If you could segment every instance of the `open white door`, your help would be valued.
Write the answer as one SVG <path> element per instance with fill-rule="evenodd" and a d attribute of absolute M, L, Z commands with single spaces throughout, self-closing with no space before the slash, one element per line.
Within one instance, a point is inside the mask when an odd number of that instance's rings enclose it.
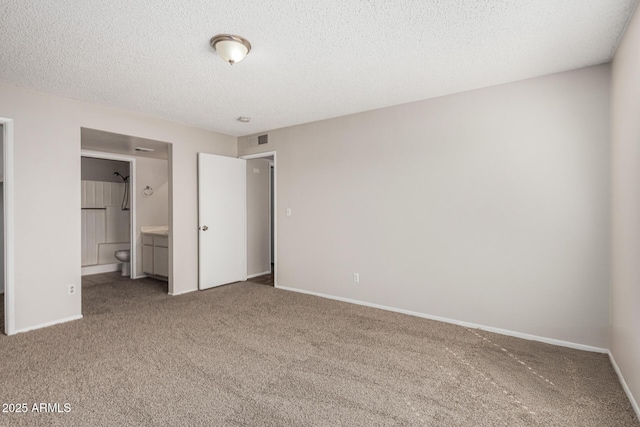
<path fill-rule="evenodd" d="M 246 279 L 246 160 L 202 153 L 198 153 L 199 240 L 199 289 L 205 289 Z"/>

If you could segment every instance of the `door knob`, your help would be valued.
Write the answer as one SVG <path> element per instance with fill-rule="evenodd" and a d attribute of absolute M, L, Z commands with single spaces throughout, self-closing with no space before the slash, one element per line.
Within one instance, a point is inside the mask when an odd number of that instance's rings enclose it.
<path fill-rule="evenodd" d="M 206 226 L 204 226 L 200 229 L 202 229 L 202 231 L 207 231 L 208 230 L 208 226 L 204 225 Z"/>

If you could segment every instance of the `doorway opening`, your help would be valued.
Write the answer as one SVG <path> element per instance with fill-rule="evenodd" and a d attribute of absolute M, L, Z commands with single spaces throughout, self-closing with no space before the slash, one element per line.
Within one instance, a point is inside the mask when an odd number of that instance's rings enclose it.
<path fill-rule="evenodd" d="M 136 254 L 130 250 L 135 246 L 135 236 L 132 232 L 136 227 L 135 221 L 136 205 L 131 195 L 130 186 L 135 187 L 136 164 L 134 160 L 103 153 L 85 152 L 81 159 L 81 196 L 82 276 L 122 271 L 122 276 L 135 277 L 135 271 L 129 267 L 136 264 Z"/>
<path fill-rule="evenodd" d="M 171 250 L 169 229 L 170 207 L 169 193 L 171 148 L 169 143 L 81 127 L 82 185 L 82 264 L 83 288 L 111 284 L 111 288 L 118 289 L 117 283 L 126 287 L 134 284 L 153 288 L 156 292 L 169 293 L 172 289 L 172 280 L 169 267 Z M 92 292 L 108 295 L 106 291 L 92 288 Z M 154 279 L 138 281 L 134 279 Z"/>
<path fill-rule="evenodd" d="M 247 199 L 246 203 L 247 219 L 247 277 L 251 282 L 273 286 L 277 284 L 276 278 L 277 274 L 276 216 L 277 210 L 276 205 L 277 201 L 276 194 L 276 152 L 267 152 L 253 155 L 242 156 L 247 162 Z"/>

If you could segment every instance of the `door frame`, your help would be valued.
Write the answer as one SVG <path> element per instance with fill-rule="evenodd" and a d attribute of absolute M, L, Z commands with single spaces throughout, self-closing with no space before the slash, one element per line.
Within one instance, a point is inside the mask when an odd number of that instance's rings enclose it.
<path fill-rule="evenodd" d="M 273 270 L 275 270 L 275 255 L 274 257 L 275 242 L 273 241 L 275 237 L 275 222 L 273 216 L 275 212 L 275 206 L 273 202 L 275 202 L 274 192 L 275 186 L 274 178 L 275 174 L 275 169 L 274 162 L 270 161 L 269 164 L 269 260 L 270 264 L 273 264 Z M 271 271 L 272 275 L 275 271 Z"/>
<path fill-rule="evenodd" d="M 129 188 L 130 202 L 130 223 L 131 227 L 130 232 L 130 279 L 136 279 L 146 277 L 145 275 L 139 276 L 136 275 L 137 267 L 137 250 L 136 205 L 136 157 L 97 151 L 81 150 L 81 157 L 87 157 L 100 159 L 113 160 L 125 162 L 129 162 L 130 166 Z"/>
<path fill-rule="evenodd" d="M 277 229 L 278 225 L 277 190 L 277 155 L 276 151 L 264 152 L 239 156 L 240 159 L 248 160 L 269 157 L 273 156 L 273 166 L 274 170 L 273 179 L 273 213 L 274 211 L 273 232 L 274 240 L 273 245 L 274 251 L 273 255 L 275 275 L 274 276 L 274 287 L 277 287 L 278 283 L 278 270 L 279 272 L 278 264 Z M 269 246 L 269 251 L 271 251 L 271 243 Z M 271 212 L 269 212 L 269 216 L 271 216 Z M 247 267 L 248 265 L 248 258 L 247 260 Z"/>
<path fill-rule="evenodd" d="M 4 198 L 3 202 L 4 214 L 4 288 L 5 334 L 12 335 L 16 333 L 15 324 L 15 255 L 14 215 L 14 124 L 12 119 L 0 117 L 0 123 L 3 129 L 3 174 L 3 194 Z"/>

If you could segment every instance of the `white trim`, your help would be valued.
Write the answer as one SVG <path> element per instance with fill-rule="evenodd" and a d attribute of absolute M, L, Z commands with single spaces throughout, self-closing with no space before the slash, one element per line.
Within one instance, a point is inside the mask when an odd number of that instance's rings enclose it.
<path fill-rule="evenodd" d="M 130 264 L 130 278 L 135 279 L 137 267 L 137 243 L 136 204 L 136 158 L 131 156 L 102 152 L 85 150 L 81 150 L 81 157 L 87 157 L 130 162 L 130 178 L 129 187 L 130 203 L 129 207 L 131 228 L 130 243 L 130 255 L 131 259 Z"/>
<path fill-rule="evenodd" d="M 270 271 L 266 271 L 266 272 L 257 273 L 255 274 L 247 275 L 247 279 L 249 279 L 260 276 L 268 274 L 270 274 Z"/>
<path fill-rule="evenodd" d="M 609 355 L 612 365 L 627 396 L 635 412 L 639 420 L 640 418 L 640 407 L 634 397 L 624 378 L 620 369 L 615 361 L 613 354 L 609 351 Z"/>
<path fill-rule="evenodd" d="M 277 177 L 278 170 L 277 165 L 277 155 L 276 151 L 270 151 L 240 156 L 238 157 L 247 160 L 273 156 L 273 164 L 274 170 L 273 179 L 274 181 L 273 185 L 274 215 L 274 222 L 273 220 L 274 228 L 273 232 L 274 238 L 274 254 L 273 254 L 275 274 L 274 275 L 274 286 L 277 287 L 278 281 L 278 251 L 277 246 L 278 236 L 277 232 L 278 228 L 278 204 L 277 193 L 278 189 L 277 182 L 278 182 Z"/>
<path fill-rule="evenodd" d="M 173 183 L 173 143 L 167 143 L 168 181 L 168 223 L 170 232 L 168 236 L 168 281 L 168 294 L 171 295 L 174 287 L 174 270 L 173 265 L 174 259 L 173 255 L 174 251 L 174 235 L 173 230 L 175 230 L 174 223 L 174 209 L 173 194 L 174 190 Z M 145 274 L 133 278 L 135 279 L 147 277 Z"/>
<path fill-rule="evenodd" d="M 581 350 L 608 354 L 609 350 L 602 348 L 560 340 L 533 335 L 487 326 L 427 314 L 371 303 L 304 290 L 287 287 L 275 286 L 279 289 L 317 296 L 320 297 L 385 310 L 414 316 L 453 324 L 469 328 L 478 329 L 503 335 L 515 337 L 565 347 Z"/>
<path fill-rule="evenodd" d="M 0 117 L 0 122 L 3 126 L 4 134 L 3 142 L 4 158 L 3 182 L 4 204 L 4 281 L 5 295 L 4 299 L 5 323 L 5 334 L 12 335 L 16 333 L 15 326 L 15 264 L 14 209 L 14 164 L 13 160 L 14 144 L 14 137 L 13 120 Z"/>
<path fill-rule="evenodd" d="M 72 321 L 82 319 L 83 315 L 82 314 L 60 319 L 54 321 L 48 322 L 33 326 L 21 329 L 16 331 L 16 333 L 22 333 L 51 326 Z"/>
<path fill-rule="evenodd" d="M 269 151 L 267 152 L 263 152 L 252 154 L 239 156 L 240 159 L 243 159 L 248 160 L 267 157 L 272 156 L 274 156 L 274 160 L 275 162 L 276 151 Z"/>
<path fill-rule="evenodd" d="M 269 162 L 268 171 L 268 225 L 268 263 L 270 271 L 273 259 L 272 248 L 273 244 L 272 239 L 274 233 L 272 227 L 273 223 L 272 214 L 273 208 L 272 204 L 273 196 L 272 192 L 274 187 L 272 182 L 273 178 L 273 174 L 275 171 L 274 167 L 273 162 Z"/>
<path fill-rule="evenodd" d="M 120 263 L 114 263 L 110 264 L 104 264 L 85 266 L 81 267 L 81 275 L 83 276 L 97 274 L 120 271 L 122 264 Z"/>

